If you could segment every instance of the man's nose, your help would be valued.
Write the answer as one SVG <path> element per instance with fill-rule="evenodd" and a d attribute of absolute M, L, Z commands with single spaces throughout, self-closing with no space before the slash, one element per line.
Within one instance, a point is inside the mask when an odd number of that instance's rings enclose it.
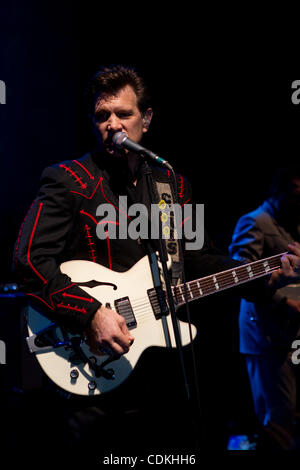
<path fill-rule="evenodd" d="M 111 114 L 111 115 L 107 123 L 107 126 L 108 130 L 115 132 L 123 130 L 122 129 L 122 124 L 120 119 L 115 114 Z"/>

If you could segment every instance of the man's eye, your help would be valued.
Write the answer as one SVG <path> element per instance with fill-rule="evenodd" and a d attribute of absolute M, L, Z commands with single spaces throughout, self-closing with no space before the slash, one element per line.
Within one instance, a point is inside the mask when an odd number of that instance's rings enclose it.
<path fill-rule="evenodd" d="M 109 113 L 105 112 L 99 112 L 95 114 L 95 118 L 96 122 L 105 122 L 109 117 Z"/>
<path fill-rule="evenodd" d="M 133 115 L 132 114 L 131 112 L 120 112 L 119 114 L 118 112 L 118 117 L 124 119 L 128 118 Z"/>

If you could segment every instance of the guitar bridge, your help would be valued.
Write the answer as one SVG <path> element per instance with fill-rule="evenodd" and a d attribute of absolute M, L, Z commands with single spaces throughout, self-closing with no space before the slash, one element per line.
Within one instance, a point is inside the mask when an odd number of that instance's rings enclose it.
<path fill-rule="evenodd" d="M 128 328 L 128 329 L 132 329 L 136 327 L 137 325 L 136 319 L 128 297 L 125 297 L 118 299 L 114 302 L 115 308 L 116 311 L 125 318 L 126 324 Z"/>
<path fill-rule="evenodd" d="M 43 352 L 52 351 L 53 348 L 66 347 L 71 347 L 71 342 L 67 335 L 62 331 L 63 339 L 60 338 L 58 334 L 60 330 L 57 323 L 51 323 L 50 325 L 26 338 L 26 341 L 30 352 Z"/>

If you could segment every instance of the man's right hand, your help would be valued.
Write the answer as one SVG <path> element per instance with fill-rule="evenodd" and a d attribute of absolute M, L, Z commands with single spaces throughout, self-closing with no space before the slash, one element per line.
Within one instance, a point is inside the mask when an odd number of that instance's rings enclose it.
<path fill-rule="evenodd" d="M 86 330 L 87 342 L 92 352 L 95 354 L 101 355 L 101 350 L 108 354 L 115 355 L 122 355 L 128 352 L 131 345 L 135 338 L 130 333 L 127 327 L 125 319 L 114 310 L 101 306 L 95 314 L 91 322 L 90 327 Z"/>

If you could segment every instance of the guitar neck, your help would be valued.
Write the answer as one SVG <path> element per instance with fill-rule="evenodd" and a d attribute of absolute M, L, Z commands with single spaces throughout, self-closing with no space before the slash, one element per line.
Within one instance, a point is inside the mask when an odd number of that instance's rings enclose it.
<path fill-rule="evenodd" d="M 274 256 L 246 264 L 205 277 L 182 284 L 173 287 L 173 294 L 177 304 L 179 306 L 191 301 L 207 296 L 256 279 L 267 275 L 280 268 L 281 263 L 280 260 L 283 255 L 288 253 L 286 252 Z"/>

